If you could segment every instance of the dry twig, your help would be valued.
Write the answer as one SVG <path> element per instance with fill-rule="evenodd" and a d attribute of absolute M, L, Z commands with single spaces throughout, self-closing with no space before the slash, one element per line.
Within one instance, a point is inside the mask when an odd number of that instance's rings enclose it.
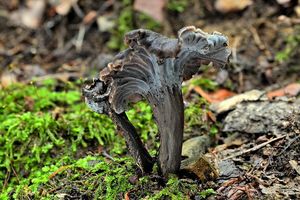
<path fill-rule="evenodd" d="M 239 156 L 240 156 L 244 154 L 256 151 L 261 148 L 273 142 L 281 139 L 287 136 L 285 135 L 281 136 L 280 136 L 267 141 L 256 146 L 255 146 L 252 148 L 245 150 L 233 155 L 227 157 L 222 160 L 225 160 L 231 159 Z"/>

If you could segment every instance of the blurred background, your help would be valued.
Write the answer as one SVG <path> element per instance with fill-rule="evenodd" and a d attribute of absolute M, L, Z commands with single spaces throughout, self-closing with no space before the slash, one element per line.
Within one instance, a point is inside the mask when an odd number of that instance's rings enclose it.
<path fill-rule="evenodd" d="M 177 31 L 184 26 L 193 25 L 202 29 L 207 32 L 218 31 L 228 35 L 232 52 L 231 64 L 222 70 L 211 68 L 200 71 L 204 76 L 208 76 L 221 86 L 236 92 L 241 92 L 255 88 L 270 90 L 298 80 L 300 73 L 299 47 L 300 41 L 300 2 L 295 0 L 160 0 L 37 0 L 1 0 L 0 5 L 0 79 L 2 88 L 14 82 L 29 82 L 34 78 L 39 81 L 50 77 L 64 81 L 75 80 L 81 77 L 94 77 L 112 58 L 118 51 L 124 49 L 123 38 L 124 33 L 137 28 L 147 28 L 175 38 Z"/>

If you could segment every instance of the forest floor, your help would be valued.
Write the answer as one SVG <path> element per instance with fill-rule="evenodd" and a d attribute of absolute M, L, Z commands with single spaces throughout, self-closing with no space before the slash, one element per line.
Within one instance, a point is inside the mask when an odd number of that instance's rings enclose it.
<path fill-rule="evenodd" d="M 244 0 L 235 5 L 234 1 L 220 0 L 218 5 L 206 0 L 170 0 L 162 5 L 156 0 L 158 8 L 152 9 L 146 6 L 141 9 L 137 4 L 146 1 L 138 0 L 106 1 L 102 0 L 54 1 L 39 0 L 11 1 L 5 0 L 0 3 L 0 147 L 0 199 L 206 199 L 300 199 L 300 59 L 300 2 L 292 0 L 282 1 Z M 200 69 L 198 74 L 191 80 L 183 83 L 183 92 L 185 104 L 185 125 L 183 157 L 198 157 L 204 155 L 216 170 L 217 176 L 211 179 L 207 177 L 203 178 L 182 172 L 177 176 L 170 176 L 167 180 L 159 176 L 155 165 L 153 174 L 143 176 L 128 153 L 124 139 L 117 133 L 113 124 L 108 117 L 91 112 L 85 104 L 81 92 L 82 83 L 85 78 L 96 77 L 119 50 L 126 48 L 123 42 L 123 34 L 135 28 L 147 28 L 175 38 L 179 29 L 188 25 L 193 25 L 207 32 L 218 31 L 228 36 L 232 53 L 229 65 L 221 69 L 205 66 Z M 153 120 L 151 108 L 144 102 L 139 102 L 126 113 L 139 132 L 144 143 L 152 156 L 156 155 L 159 147 L 157 135 L 157 128 Z M 227 2 L 228 8 L 220 2 Z"/>

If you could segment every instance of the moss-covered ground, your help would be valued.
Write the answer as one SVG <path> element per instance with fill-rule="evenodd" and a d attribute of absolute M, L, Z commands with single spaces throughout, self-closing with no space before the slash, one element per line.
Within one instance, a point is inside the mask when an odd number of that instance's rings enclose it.
<path fill-rule="evenodd" d="M 180 179 L 172 175 L 168 180 L 164 180 L 159 177 L 156 169 L 152 175 L 142 177 L 132 158 L 128 155 L 124 139 L 117 133 L 113 124 L 109 118 L 90 111 L 81 97 L 80 88 L 81 83 L 64 83 L 53 80 L 47 80 L 42 83 L 22 84 L 13 85 L 0 90 L 0 199 L 127 199 L 189 199 L 194 196 L 201 198 L 214 193 L 211 189 L 204 190 L 197 180 L 187 179 Z M 142 139 L 152 155 L 155 155 L 158 147 L 157 129 L 152 119 L 151 109 L 145 102 L 139 102 L 127 114 L 140 133 Z M 186 109 L 186 123 L 189 128 L 208 128 L 201 124 L 202 109 L 205 102 L 201 99 L 201 103 L 191 103 Z"/>

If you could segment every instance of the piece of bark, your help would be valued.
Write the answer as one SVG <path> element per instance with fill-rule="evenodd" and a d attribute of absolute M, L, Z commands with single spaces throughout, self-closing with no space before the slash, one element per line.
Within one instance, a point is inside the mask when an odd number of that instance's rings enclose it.
<path fill-rule="evenodd" d="M 216 179 L 219 175 L 219 173 L 216 169 L 214 165 L 203 155 L 198 155 L 197 157 L 185 159 L 181 163 L 180 169 L 194 174 L 203 182 Z"/>
<path fill-rule="evenodd" d="M 292 102 L 288 101 L 271 101 L 245 102 L 238 104 L 234 110 L 228 113 L 224 120 L 223 124 L 224 126 L 223 131 L 228 132 L 238 132 L 249 133 L 253 134 L 257 133 L 264 134 L 262 133 L 282 134 L 290 132 L 292 127 L 298 123 L 299 126 L 300 112 L 300 99 L 298 99 Z"/>

